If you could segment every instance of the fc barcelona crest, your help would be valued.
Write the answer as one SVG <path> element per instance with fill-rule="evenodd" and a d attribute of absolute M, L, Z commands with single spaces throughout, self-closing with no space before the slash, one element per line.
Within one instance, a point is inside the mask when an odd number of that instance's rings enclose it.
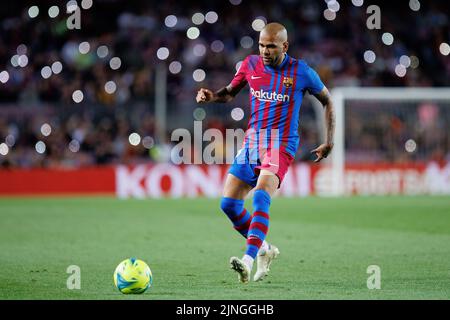
<path fill-rule="evenodd" d="M 283 83 L 286 88 L 288 88 L 292 86 L 293 84 L 293 78 L 287 77 L 286 76 L 283 80 Z"/>

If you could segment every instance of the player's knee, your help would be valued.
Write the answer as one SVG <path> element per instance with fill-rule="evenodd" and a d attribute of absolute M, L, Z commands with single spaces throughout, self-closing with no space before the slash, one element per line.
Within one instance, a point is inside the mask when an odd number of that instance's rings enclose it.
<path fill-rule="evenodd" d="M 220 204 L 221 208 L 221 209 L 227 216 L 232 217 L 242 212 L 244 205 L 244 200 L 240 200 L 231 198 L 223 197 Z"/>
<path fill-rule="evenodd" d="M 270 195 L 271 191 L 271 190 L 270 186 L 264 185 L 257 185 L 255 188 L 254 192 L 256 193 L 256 191 L 260 190 L 265 192 Z"/>
<path fill-rule="evenodd" d="M 266 170 L 262 169 L 264 170 L 261 170 L 255 190 L 263 190 L 269 194 L 269 195 L 274 193 L 277 189 L 279 185 L 279 177 L 274 173 L 270 171 Z"/>
<path fill-rule="evenodd" d="M 253 202 L 253 206 L 256 212 L 257 211 L 268 212 L 271 203 L 271 199 L 270 195 L 266 190 L 262 189 L 258 189 L 254 191 Z"/>

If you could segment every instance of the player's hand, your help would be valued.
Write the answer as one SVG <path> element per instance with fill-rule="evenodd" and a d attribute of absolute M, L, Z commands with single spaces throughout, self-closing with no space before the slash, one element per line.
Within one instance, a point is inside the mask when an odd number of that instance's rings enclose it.
<path fill-rule="evenodd" d="M 213 95 L 214 95 L 212 91 L 208 89 L 202 88 L 201 88 L 197 93 L 196 99 L 197 103 L 202 103 L 209 102 L 213 99 Z"/>
<path fill-rule="evenodd" d="M 311 151 L 311 153 L 315 153 L 317 156 L 317 158 L 313 161 L 316 163 L 327 157 L 330 153 L 333 147 L 333 145 L 329 144 L 321 144 L 320 146 L 315 149 Z"/>

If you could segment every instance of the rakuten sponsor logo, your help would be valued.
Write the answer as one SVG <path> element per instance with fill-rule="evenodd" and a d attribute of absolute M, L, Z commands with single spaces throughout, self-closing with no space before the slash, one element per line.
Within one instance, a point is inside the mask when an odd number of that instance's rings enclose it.
<path fill-rule="evenodd" d="M 259 100 L 262 101 L 272 102 L 276 101 L 281 102 L 287 102 L 291 101 L 289 95 L 285 94 L 286 95 L 278 94 L 275 92 L 271 92 L 265 91 L 261 89 L 257 91 L 252 88 L 250 88 L 251 94 Z"/>

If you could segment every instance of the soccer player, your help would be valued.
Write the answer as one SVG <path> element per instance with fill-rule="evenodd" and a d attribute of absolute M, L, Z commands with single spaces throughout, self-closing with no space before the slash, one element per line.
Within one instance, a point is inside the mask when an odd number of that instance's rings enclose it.
<path fill-rule="evenodd" d="M 295 59 L 287 55 L 289 45 L 286 28 L 278 23 L 268 23 L 260 33 L 259 40 L 259 55 L 250 55 L 245 59 L 229 85 L 214 92 L 208 89 L 202 88 L 197 92 L 196 103 L 219 102 L 225 103 L 231 101 L 243 87 L 249 84 L 251 113 L 243 144 L 229 170 L 224 187 L 221 208 L 230 219 L 235 229 L 246 238 L 246 250 L 242 259 L 231 257 L 230 262 L 231 268 L 238 273 L 238 279 L 245 284 L 249 281 L 254 261 L 257 257 L 257 270 L 254 276 L 254 281 L 262 280 L 268 273 L 270 264 L 279 254 L 278 248 L 265 241 L 269 226 L 269 210 L 272 196 L 280 186 L 287 171 L 295 156 L 299 143 L 298 127 L 300 106 L 305 92 L 313 94 L 324 105 L 327 134 L 325 142 L 310 152 L 317 154 L 316 163 L 327 157 L 332 150 L 335 122 L 334 108 L 328 91 L 315 71 L 302 60 Z M 244 199 L 253 188 L 253 212 L 252 216 L 244 207 Z"/>

